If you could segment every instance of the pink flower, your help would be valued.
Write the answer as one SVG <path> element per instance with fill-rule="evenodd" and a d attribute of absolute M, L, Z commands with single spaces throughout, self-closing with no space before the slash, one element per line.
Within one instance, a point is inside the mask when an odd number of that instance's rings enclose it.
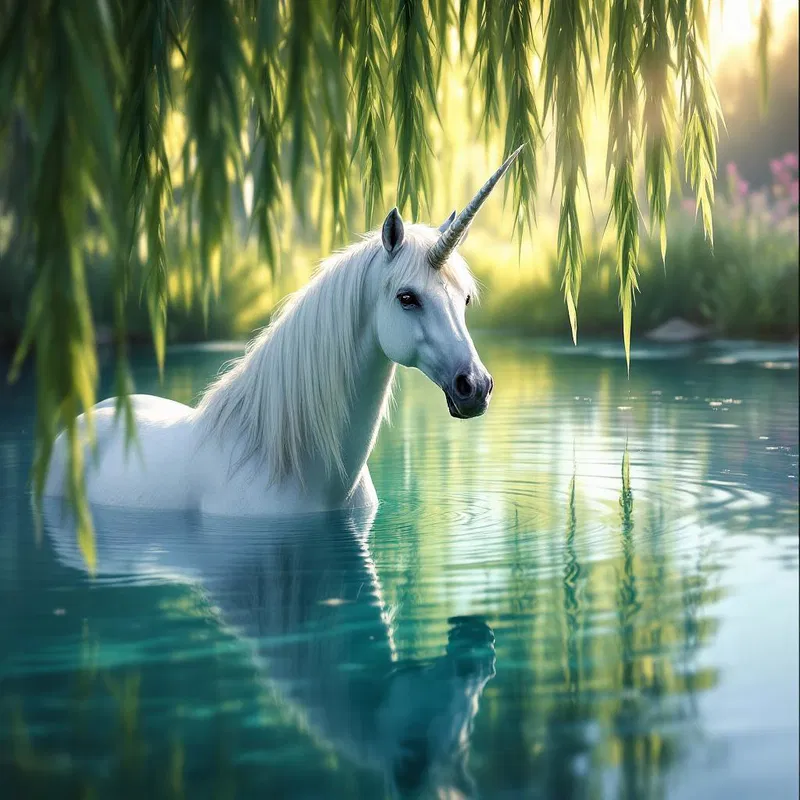
<path fill-rule="evenodd" d="M 783 160 L 783 164 L 790 169 L 797 170 L 800 165 L 798 161 L 798 155 L 793 152 L 789 152 L 784 155 Z"/>
<path fill-rule="evenodd" d="M 771 159 L 770 162 L 770 168 L 772 173 L 776 178 L 780 176 L 783 172 L 783 168 L 784 166 L 782 161 L 777 159 Z"/>
<path fill-rule="evenodd" d="M 738 177 L 738 172 L 736 164 L 733 162 L 729 162 L 727 165 L 727 173 L 730 179 L 734 179 Z"/>
<path fill-rule="evenodd" d="M 749 188 L 748 182 L 743 180 L 739 179 L 736 184 L 736 189 L 738 197 L 743 198 L 747 196 Z"/>

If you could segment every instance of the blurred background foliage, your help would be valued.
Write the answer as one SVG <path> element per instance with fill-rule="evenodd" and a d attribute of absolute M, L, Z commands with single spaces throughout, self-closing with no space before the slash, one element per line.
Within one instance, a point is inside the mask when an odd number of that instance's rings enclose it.
<path fill-rule="evenodd" d="M 320 258 L 379 221 L 394 204 L 410 219 L 437 222 L 465 203 L 505 154 L 528 142 L 507 183 L 505 197 L 489 204 L 463 249 L 480 279 L 491 288 L 472 325 L 539 333 L 571 331 L 604 332 L 622 327 L 627 351 L 630 335 L 680 315 L 720 336 L 797 336 L 797 3 L 710 3 L 705 0 L 453 0 L 234 0 L 114 2 L 103 0 L 0 0 L 0 342 L 17 350 L 14 374 L 29 351 L 36 357 L 38 410 L 35 488 L 40 489 L 53 438 L 62 426 L 69 432 L 75 467 L 81 466 L 74 416 L 95 402 L 98 342 L 114 349 L 118 396 L 129 393 L 126 350 L 131 341 L 152 337 L 162 370 L 166 342 L 242 337 L 266 322 L 280 298 L 306 281 Z M 720 111 L 728 122 L 717 154 Z M 76 468 L 70 494 L 82 495 Z"/>

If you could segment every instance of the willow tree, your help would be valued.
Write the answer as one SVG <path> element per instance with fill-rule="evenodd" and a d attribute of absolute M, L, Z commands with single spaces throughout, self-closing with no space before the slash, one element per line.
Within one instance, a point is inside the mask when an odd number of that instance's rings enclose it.
<path fill-rule="evenodd" d="M 25 187 L 23 220 L 32 241 L 35 278 L 25 330 L 11 370 L 12 379 L 31 350 L 35 355 L 38 389 L 34 490 L 39 497 L 54 436 L 64 427 L 71 443 L 70 495 L 80 515 L 86 553 L 91 557 L 91 525 L 82 489 L 81 450 L 74 418 L 94 404 L 97 373 L 93 325 L 85 278 L 84 238 L 89 227 L 100 228 L 114 254 L 118 408 L 132 430 L 125 350 L 126 295 L 139 290 L 149 310 L 157 360 L 163 367 L 167 308 L 167 216 L 172 206 L 173 170 L 182 169 L 181 206 L 197 286 L 206 303 L 219 291 L 222 245 L 230 229 L 231 199 L 248 174 L 255 182 L 251 219 L 268 262 L 275 263 L 277 217 L 287 181 L 295 211 L 308 212 L 308 172 L 323 174 L 332 228 L 339 239 L 346 226 L 347 197 L 360 192 L 368 225 L 388 193 L 415 218 L 431 190 L 432 131 L 441 124 L 438 111 L 443 75 L 457 62 L 465 66 L 471 90 L 481 96 L 481 128 L 504 141 L 505 156 L 519 144 L 529 144 L 514 166 L 510 204 L 518 237 L 533 232 L 539 146 L 553 127 L 556 156 L 552 187 L 560 192 L 557 248 L 572 335 L 577 338 L 577 314 L 584 257 L 578 208 L 579 193 L 588 193 L 582 118 L 586 104 L 607 97 L 609 124 L 607 163 L 625 349 L 628 355 L 640 236 L 639 176 L 642 172 L 650 224 L 665 251 L 667 210 L 678 151 L 707 236 L 711 238 L 719 109 L 707 62 L 709 0 L 201 0 L 0 0 L 0 127 L 21 121 L 29 135 L 32 165 Z M 182 163 L 170 163 L 165 144 L 166 120 L 178 104 L 188 120 Z M 765 0 L 760 28 L 762 55 L 769 35 L 769 4 Z M 384 185 L 388 152 L 397 168 L 396 190 Z"/>

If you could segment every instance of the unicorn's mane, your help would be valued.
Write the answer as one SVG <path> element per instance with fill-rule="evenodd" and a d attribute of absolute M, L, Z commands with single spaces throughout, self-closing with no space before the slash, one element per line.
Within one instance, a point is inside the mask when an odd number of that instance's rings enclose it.
<path fill-rule="evenodd" d="M 208 425 L 210 434 L 237 434 L 244 443 L 236 464 L 256 458 L 259 465 L 268 464 L 275 483 L 292 476 L 302 481 L 302 461 L 311 455 L 322 460 L 328 470 L 345 474 L 339 444 L 349 422 L 349 411 L 355 388 L 356 369 L 361 360 L 359 350 L 363 325 L 364 292 L 369 266 L 384 254 L 379 232 L 372 232 L 355 244 L 325 260 L 309 283 L 287 299 L 268 326 L 248 343 L 244 354 L 204 392 L 196 413 Z M 409 277 L 431 272 L 424 255 L 439 233 L 425 225 L 408 225 L 405 229 L 405 243 L 386 270 L 389 287 L 397 290 Z M 463 260 L 455 253 L 438 273 L 444 279 L 474 294 L 474 282 Z"/>

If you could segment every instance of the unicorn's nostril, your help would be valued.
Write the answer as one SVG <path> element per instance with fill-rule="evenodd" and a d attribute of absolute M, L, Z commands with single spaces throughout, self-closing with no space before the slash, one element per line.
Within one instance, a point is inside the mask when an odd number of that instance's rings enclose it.
<path fill-rule="evenodd" d="M 459 374 L 456 378 L 454 384 L 455 394 L 461 399 L 468 399 L 474 394 L 474 386 L 469 377 L 465 374 Z"/>
<path fill-rule="evenodd" d="M 488 388 L 487 395 L 492 393 L 493 392 L 494 384 L 493 379 L 491 375 L 489 375 L 488 378 Z"/>

